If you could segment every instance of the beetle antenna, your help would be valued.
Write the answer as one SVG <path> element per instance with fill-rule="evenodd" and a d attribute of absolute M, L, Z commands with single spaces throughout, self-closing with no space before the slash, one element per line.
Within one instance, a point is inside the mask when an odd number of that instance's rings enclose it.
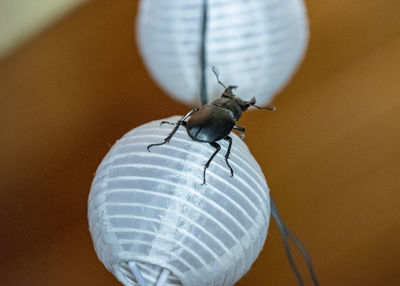
<path fill-rule="evenodd" d="M 271 107 L 260 107 L 255 105 L 251 105 L 257 108 L 258 109 L 264 109 L 272 111 L 274 111 L 278 108 L 274 105 Z"/>
<path fill-rule="evenodd" d="M 225 90 L 227 88 L 219 79 L 219 69 L 215 66 L 213 66 L 212 69 L 213 72 L 216 77 L 217 80 L 219 84 L 223 86 Z"/>
<path fill-rule="evenodd" d="M 258 109 L 264 109 L 274 111 L 277 109 L 275 105 L 274 105 L 271 107 L 262 107 L 255 105 L 256 101 L 255 97 L 254 97 L 249 101 L 247 102 L 247 106 L 253 106 L 257 108 Z"/>

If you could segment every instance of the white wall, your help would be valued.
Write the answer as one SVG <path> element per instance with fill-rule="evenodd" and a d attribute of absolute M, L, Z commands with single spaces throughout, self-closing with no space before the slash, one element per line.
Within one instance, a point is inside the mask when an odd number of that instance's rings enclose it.
<path fill-rule="evenodd" d="M 0 0 L 0 58 L 4 57 L 12 51 L 16 47 L 24 42 L 33 36 L 78 5 L 87 0 Z"/>

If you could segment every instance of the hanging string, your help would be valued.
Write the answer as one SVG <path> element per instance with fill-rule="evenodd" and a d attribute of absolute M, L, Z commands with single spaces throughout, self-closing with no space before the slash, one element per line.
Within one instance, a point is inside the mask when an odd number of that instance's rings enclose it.
<path fill-rule="evenodd" d="M 310 275 L 315 286 L 319 286 L 320 285 L 316 276 L 314 270 L 311 259 L 307 251 L 304 246 L 299 240 L 287 227 L 282 220 L 275 204 L 271 196 L 270 200 L 271 202 L 271 211 L 272 215 L 277 223 L 281 234 L 283 243 L 287 257 L 289 261 L 291 267 L 295 274 L 300 286 L 303 286 L 304 284 L 300 273 L 293 258 L 289 245 L 289 239 L 291 239 L 300 250 L 306 262 Z"/>
<path fill-rule="evenodd" d="M 201 36 L 201 40 L 200 61 L 201 77 L 200 88 L 200 92 L 201 104 L 203 105 L 208 103 L 207 94 L 206 72 L 206 39 L 207 21 L 208 5 L 207 1 L 209 0 L 204 0 L 203 3 L 203 13 L 202 17 Z"/>

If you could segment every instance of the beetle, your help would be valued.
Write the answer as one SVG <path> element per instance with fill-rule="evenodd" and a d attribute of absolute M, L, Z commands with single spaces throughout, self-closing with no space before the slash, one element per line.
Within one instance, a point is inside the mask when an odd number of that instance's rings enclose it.
<path fill-rule="evenodd" d="M 215 75 L 218 83 L 225 87 L 221 97 L 210 103 L 198 108 L 192 110 L 175 123 L 162 120 L 161 124 L 165 124 L 176 125 L 171 133 L 160 143 L 151 144 L 146 147 L 150 153 L 150 148 L 168 143 L 177 131 L 180 126 L 184 126 L 192 140 L 211 144 L 210 145 L 216 149 L 204 166 L 203 175 L 203 185 L 206 184 L 206 171 L 210 164 L 221 148 L 217 141 L 224 139 L 229 142 L 225 158 L 226 163 L 229 168 L 231 176 L 233 176 L 233 169 L 228 162 L 232 144 L 232 139 L 229 135 L 232 130 L 236 130 L 240 132 L 240 137 L 244 140 L 245 128 L 234 125 L 240 118 L 243 112 L 247 110 L 249 107 L 253 106 L 259 109 L 264 109 L 273 111 L 277 110 L 275 106 L 269 107 L 260 107 L 255 105 L 256 101 L 254 97 L 248 102 L 233 94 L 232 90 L 238 87 L 231 85 L 227 87 L 219 80 L 219 73 L 215 66 L 211 68 Z M 188 117 L 189 119 L 185 121 Z"/>

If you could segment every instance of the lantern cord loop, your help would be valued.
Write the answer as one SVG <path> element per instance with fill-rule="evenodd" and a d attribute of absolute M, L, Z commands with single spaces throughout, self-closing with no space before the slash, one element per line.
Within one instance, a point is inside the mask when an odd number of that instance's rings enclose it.
<path fill-rule="evenodd" d="M 304 284 L 300 273 L 293 258 L 289 244 L 289 239 L 291 239 L 300 250 L 304 258 L 308 268 L 310 275 L 315 286 L 319 286 L 320 285 L 316 276 L 312 263 L 311 259 L 307 251 L 304 246 L 299 240 L 286 226 L 282 220 L 275 204 L 272 197 L 270 201 L 271 207 L 271 212 L 278 226 L 281 233 L 282 239 L 286 254 L 288 258 L 291 267 L 295 274 L 297 279 L 300 286 L 303 286 Z"/>
<path fill-rule="evenodd" d="M 159 278 L 156 284 L 156 286 L 163 286 L 165 285 L 169 275 L 170 271 L 168 269 L 164 268 L 161 273 Z"/>
<path fill-rule="evenodd" d="M 132 272 L 135 277 L 136 280 L 139 286 L 147 286 L 147 284 L 144 279 L 136 263 L 137 262 L 131 261 L 128 264 L 128 265 Z"/>
<path fill-rule="evenodd" d="M 207 19 L 208 6 L 207 1 L 209 0 L 204 0 L 203 3 L 203 12 L 202 19 L 201 34 L 200 63 L 201 75 L 200 90 L 201 104 L 203 105 L 207 104 L 207 93 L 206 72 L 206 41 Z"/>

